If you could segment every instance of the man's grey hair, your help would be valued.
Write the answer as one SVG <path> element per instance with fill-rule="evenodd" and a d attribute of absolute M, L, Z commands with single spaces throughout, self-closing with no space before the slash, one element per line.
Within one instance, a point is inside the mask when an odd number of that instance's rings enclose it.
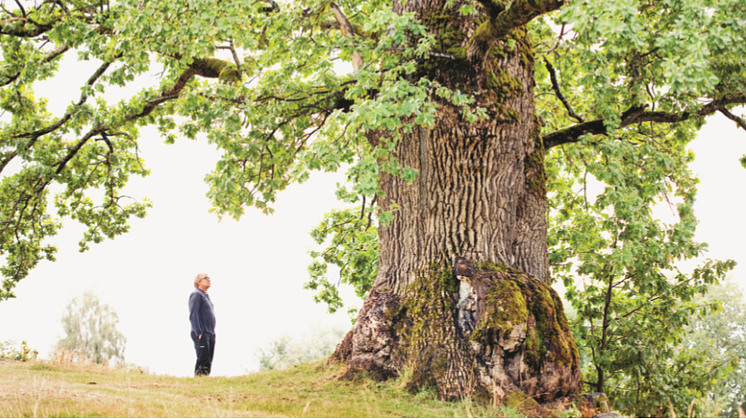
<path fill-rule="evenodd" d="M 206 273 L 200 273 L 195 277 L 194 282 L 194 287 L 197 288 L 200 281 L 205 278 L 209 277 L 210 276 Z"/>

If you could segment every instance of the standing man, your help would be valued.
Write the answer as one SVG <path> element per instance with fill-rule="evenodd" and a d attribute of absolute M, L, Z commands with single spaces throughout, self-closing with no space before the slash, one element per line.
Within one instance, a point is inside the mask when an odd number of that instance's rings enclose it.
<path fill-rule="evenodd" d="M 204 273 L 199 273 L 194 280 L 194 285 L 195 289 L 191 294 L 189 298 L 189 305 L 191 328 L 191 336 L 194 343 L 197 357 L 197 361 L 195 367 L 195 376 L 209 376 L 214 353 L 215 341 L 215 332 L 214 330 L 216 322 L 213 309 L 213 305 L 207 293 L 211 285 L 210 277 Z"/>

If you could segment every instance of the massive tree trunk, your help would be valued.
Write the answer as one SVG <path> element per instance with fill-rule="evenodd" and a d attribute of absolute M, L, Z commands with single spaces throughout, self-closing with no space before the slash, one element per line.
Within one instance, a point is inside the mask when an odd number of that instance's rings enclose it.
<path fill-rule="evenodd" d="M 578 353 L 557 294 L 549 287 L 544 159 L 539 123 L 534 114 L 533 48 L 525 27 L 517 27 L 501 38 L 473 37 L 479 22 L 464 17 L 440 0 L 409 0 L 404 4 L 395 2 L 396 13 L 413 12 L 439 39 L 439 56 L 421 65 L 421 74 L 450 87 L 474 94 L 490 114 L 490 119 L 473 124 L 461 117 L 457 108 L 445 102 L 440 104 L 434 129 L 419 128 L 399 141 L 394 154 L 404 165 L 418 169 L 418 177 L 412 184 L 393 175 L 382 174 L 382 209 L 394 211 L 394 221 L 380 227 L 380 257 L 377 278 L 354 327 L 335 355 L 349 362 L 350 373 L 366 370 L 381 378 L 393 377 L 411 368 L 413 386 L 436 386 L 442 399 L 455 399 L 476 394 L 499 398 L 518 391 L 545 401 L 572 393 L 579 388 L 580 378 Z"/>

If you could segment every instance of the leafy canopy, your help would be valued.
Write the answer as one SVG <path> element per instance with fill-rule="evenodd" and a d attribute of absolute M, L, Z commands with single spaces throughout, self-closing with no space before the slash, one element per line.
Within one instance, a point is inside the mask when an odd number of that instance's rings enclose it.
<path fill-rule="evenodd" d="M 416 174 L 388 157 L 393 139 L 382 139 L 378 148 L 363 141 L 365 131 L 378 126 L 394 131 L 433 122 L 434 95 L 446 95 L 466 105 L 468 97 L 424 80 L 407 78 L 433 41 L 410 15 L 397 16 L 377 1 L 353 6 L 357 29 L 371 35 L 355 43 L 340 34 L 325 2 L 301 2 L 280 7 L 275 3 L 202 0 L 167 2 L 123 0 L 118 2 L 50 1 L 41 2 L 17 1 L 0 11 L 0 45 L 2 52 L 0 105 L 5 112 L 0 143 L 0 202 L 0 252 L 4 282 L 0 299 L 13 298 L 12 289 L 41 259 L 53 260 L 56 248 L 50 241 L 67 217 L 87 226 L 80 248 L 127 232 L 129 216 L 143 217 L 151 203 L 122 193 L 130 175 L 147 176 L 148 170 L 138 154 L 138 127 L 154 124 L 170 143 L 181 137 L 193 139 L 201 132 L 223 152 L 222 158 L 206 179 L 217 216 L 240 217 L 247 205 L 269 212 L 277 194 L 291 182 L 303 182 L 311 170 L 337 170 L 343 163 L 354 164 L 360 173 L 353 189 L 357 194 L 372 195 L 377 191 L 375 170 L 385 170 L 412 178 Z M 62 115 L 50 115 L 43 92 L 34 92 L 34 85 L 62 73 L 58 65 L 67 53 L 100 64 Z M 113 104 L 106 99 L 113 88 L 128 86 L 154 68 L 164 72 L 160 82 Z M 359 49 L 367 65 L 351 76 L 335 64 L 348 58 Z M 477 117 L 466 108 L 466 117 Z M 66 83 L 62 76 L 54 83 Z"/>

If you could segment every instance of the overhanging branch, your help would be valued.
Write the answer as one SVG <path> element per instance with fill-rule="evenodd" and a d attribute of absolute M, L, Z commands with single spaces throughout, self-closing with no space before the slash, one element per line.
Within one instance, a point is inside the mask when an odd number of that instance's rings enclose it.
<path fill-rule="evenodd" d="M 31 138 L 31 140 L 27 146 L 26 149 L 30 148 L 35 140 L 42 136 L 50 133 L 56 130 L 66 123 L 71 118 L 74 111 L 70 110 L 59 119 L 50 125 L 44 128 L 31 132 L 14 135 L 14 138 Z M 113 61 L 102 64 L 87 81 L 85 87 L 91 88 L 99 78 L 106 72 Z M 72 109 L 77 109 L 87 101 L 88 95 L 85 89 L 84 89 L 78 102 L 74 105 Z"/>
<path fill-rule="evenodd" d="M 178 98 L 181 92 L 192 77 L 197 76 L 208 78 L 218 78 L 224 81 L 233 82 L 240 80 L 240 76 L 236 67 L 231 62 L 213 58 L 206 59 L 194 59 L 191 65 L 181 73 L 175 84 L 171 88 L 163 90 L 159 97 L 147 100 L 143 108 L 139 113 L 128 115 L 126 118 L 127 121 L 137 120 L 150 114 L 162 103 Z"/>
<path fill-rule="evenodd" d="M 502 37 L 514 29 L 524 25 L 537 17 L 558 9 L 565 4 L 564 0 L 519 0 L 512 3 L 509 8 L 498 14 L 495 20 L 495 37 Z"/>
<path fill-rule="evenodd" d="M 226 66 L 231 65 L 231 63 L 215 59 L 195 59 L 190 67 L 185 70 L 174 85 L 170 88 L 165 90 L 161 97 L 146 101 L 142 111 L 132 114 L 126 116 L 124 120 L 129 122 L 143 117 L 148 115 L 161 103 L 178 98 L 181 91 L 185 87 L 187 82 L 195 75 L 211 78 L 216 78 L 221 77 Z M 106 132 L 117 127 L 106 124 L 101 124 L 93 127 L 72 146 L 68 149 L 67 153 L 55 164 L 56 168 L 54 177 L 59 176 L 68 164 L 77 154 L 88 141 L 95 136 L 100 135 L 105 136 Z M 105 63 L 89 80 L 88 85 L 92 85 L 111 63 Z M 42 185 L 41 189 L 45 188 L 52 181 L 53 177 L 46 180 Z"/>
<path fill-rule="evenodd" d="M 164 90 L 161 96 L 147 101 L 140 112 L 127 115 L 124 120 L 128 122 L 147 116 L 162 103 L 178 98 L 181 92 L 191 78 L 196 75 L 209 78 L 225 78 L 226 68 L 233 65 L 228 62 L 216 59 L 195 59 L 190 66 L 180 76 L 175 84 L 170 88 Z M 105 124 L 95 126 L 72 146 L 61 160 L 53 165 L 57 167 L 54 176 L 59 175 L 68 163 L 92 137 L 102 134 L 118 127 Z M 71 110 L 56 121 L 48 126 L 35 131 L 17 134 L 13 138 L 30 138 L 23 148 L 29 150 L 39 138 L 60 128 L 72 118 L 73 110 Z M 99 67 L 88 80 L 85 86 L 89 88 L 104 74 L 113 62 L 106 62 Z M 11 160 L 17 156 L 17 152 L 8 152 L 0 156 L 0 172 Z M 84 104 L 88 98 L 85 88 L 79 100 L 73 107 L 74 110 Z M 52 178 L 42 182 L 41 190 L 48 185 Z"/>
<path fill-rule="evenodd" d="M 0 26 L 0 35 L 7 35 L 15 37 L 28 38 L 33 38 L 47 32 L 53 28 L 55 24 L 59 22 L 63 17 L 59 17 L 45 23 L 39 23 L 31 22 L 34 23 L 33 28 L 28 28 L 25 23 L 5 25 Z M 24 22 L 28 21 L 27 17 L 20 19 L 9 19 L 9 20 Z"/>
<path fill-rule="evenodd" d="M 479 3 L 486 8 L 490 17 L 495 17 L 500 13 L 505 10 L 505 4 L 497 1 L 491 0 L 477 0 Z"/>
<path fill-rule="evenodd" d="M 692 118 L 710 115 L 717 111 L 727 111 L 726 106 L 746 103 L 746 94 L 740 93 L 738 94 L 728 95 L 721 99 L 714 100 L 695 110 L 677 113 L 650 111 L 645 111 L 645 107 L 633 107 L 623 113 L 619 127 L 623 128 L 640 122 L 675 123 L 682 122 Z M 603 119 L 597 119 L 572 126 L 544 136 L 543 141 L 546 149 L 563 144 L 577 142 L 582 135 L 608 134 Z"/>
<path fill-rule="evenodd" d="M 32 63 L 32 65 L 44 64 L 50 62 L 64 53 L 69 50 L 69 46 L 63 45 L 45 54 L 43 60 L 39 63 Z M 20 76 L 21 72 L 19 71 L 13 75 L 5 76 L 7 78 L 0 83 L 0 87 L 5 86 L 13 82 Z"/>

